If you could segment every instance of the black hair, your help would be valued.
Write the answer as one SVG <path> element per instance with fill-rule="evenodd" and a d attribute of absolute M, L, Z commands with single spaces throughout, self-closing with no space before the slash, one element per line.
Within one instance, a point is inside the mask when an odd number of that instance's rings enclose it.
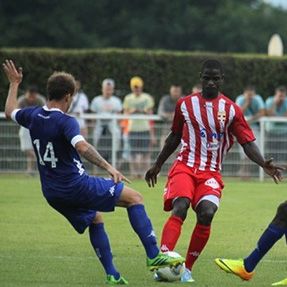
<path fill-rule="evenodd" d="M 247 91 L 254 91 L 255 92 L 256 91 L 256 87 L 253 85 L 247 85 L 246 87 L 245 85 L 244 92 Z"/>
<path fill-rule="evenodd" d="M 208 59 L 203 62 L 201 72 L 203 72 L 205 68 L 206 69 L 216 69 L 220 70 L 220 73 L 223 74 L 224 74 L 223 68 L 221 64 L 218 60 L 212 59 Z"/>
<path fill-rule="evenodd" d="M 178 87 L 182 88 L 182 86 L 178 83 L 173 83 L 169 86 L 172 87 Z"/>
<path fill-rule="evenodd" d="M 286 91 L 287 91 L 285 86 L 283 85 L 278 86 L 276 89 L 276 93 L 278 91 L 286 93 Z"/>
<path fill-rule="evenodd" d="M 64 72 L 54 72 L 49 78 L 47 84 L 47 88 L 48 100 L 54 100 L 58 101 L 62 99 L 67 95 L 69 94 L 72 96 L 74 95 L 76 87 L 75 78 L 71 74 Z"/>
<path fill-rule="evenodd" d="M 26 87 L 26 92 L 31 93 L 38 93 L 39 91 L 37 86 L 35 85 L 30 85 Z"/>

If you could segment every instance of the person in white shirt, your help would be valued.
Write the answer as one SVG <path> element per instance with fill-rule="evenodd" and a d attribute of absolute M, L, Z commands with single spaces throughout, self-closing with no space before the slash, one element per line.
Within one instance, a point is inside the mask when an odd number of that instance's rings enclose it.
<path fill-rule="evenodd" d="M 82 117 L 81 119 L 82 114 L 88 111 L 89 107 L 89 103 L 87 95 L 81 90 L 81 83 L 78 79 L 76 82 L 76 93 L 73 98 L 69 111 L 70 114 L 74 115 L 78 122 L 79 123 L 81 135 L 82 135 L 86 138 L 88 134 L 88 129 L 86 123 L 86 122 Z"/>
<path fill-rule="evenodd" d="M 30 133 L 28 129 L 22 126 L 21 126 L 19 131 L 20 145 L 21 151 L 25 153 L 26 155 L 26 160 L 27 164 L 26 173 L 30 175 L 34 175 L 36 171 L 36 160 L 30 135 Z M 45 103 L 45 98 L 41 95 L 39 94 L 38 89 L 36 86 L 32 85 L 28 87 L 27 88 L 24 95 L 20 96 L 18 100 L 18 107 L 21 109 L 28 107 L 37 106 L 43 106 Z"/>
<path fill-rule="evenodd" d="M 95 97 L 92 101 L 90 106 L 90 110 L 95 113 L 101 115 L 109 115 L 117 113 L 121 113 L 122 109 L 122 103 L 120 99 L 114 95 L 115 83 L 113 79 L 105 79 L 102 83 L 102 95 Z M 103 147 L 102 154 L 106 160 L 110 160 L 111 154 L 111 142 L 113 131 L 113 127 L 116 137 L 116 151 L 118 151 L 120 146 L 121 137 L 121 133 L 119 125 L 113 126 L 113 122 L 109 119 L 98 119 L 96 123 L 94 130 L 93 137 L 94 145 L 99 147 L 100 151 Z M 102 139 L 102 142 L 99 141 Z"/>

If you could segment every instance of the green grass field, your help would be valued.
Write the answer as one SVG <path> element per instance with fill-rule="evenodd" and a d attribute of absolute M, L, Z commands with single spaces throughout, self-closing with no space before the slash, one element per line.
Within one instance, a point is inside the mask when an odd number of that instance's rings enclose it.
<path fill-rule="evenodd" d="M 72 228 L 65 219 L 49 207 L 42 196 L 38 179 L 13 176 L 0 176 L 0 286 L 95 286 L 104 286 L 104 273 L 89 243 L 87 231 L 84 235 L 78 235 Z M 214 264 L 213 259 L 220 256 L 238 258 L 246 255 L 254 247 L 259 236 L 273 216 L 277 205 L 287 197 L 287 184 L 276 185 L 272 183 L 240 182 L 227 180 L 220 209 L 214 222 L 212 235 L 207 247 L 194 268 L 193 273 L 195 280 L 194 286 L 269 286 L 273 282 L 287 277 L 287 256 L 285 240 L 281 240 L 267 256 L 257 269 L 257 273 L 253 281 L 249 283 L 242 282 L 238 279 L 219 270 Z M 121 272 L 129 281 L 131 286 L 179 286 L 180 283 L 154 283 L 151 274 L 145 267 L 145 255 L 137 237 L 130 227 L 125 210 L 119 209 L 115 213 L 105 214 L 106 228 L 109 233 L 116 264 Z M 162 211 L 162 197 L 163 179 L 155 189 L 148 189 L 143 181 L 135 181 L 132 186 L 143 193 L 147 210 L 153 222 L 156 233 L 160 237 L 161 228 L 168 215 Z M 182 236 L 175 250 L 184 256 L 195 220 L 194 214 L 190 211 L 188 218 L 184 224 Z"/>

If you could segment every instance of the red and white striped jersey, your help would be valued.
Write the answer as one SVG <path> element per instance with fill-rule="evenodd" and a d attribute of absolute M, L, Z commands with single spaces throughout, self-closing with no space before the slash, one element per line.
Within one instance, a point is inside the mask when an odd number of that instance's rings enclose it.
<path fill-rule="evenodd" d="M 224 157 L 232 146 L 234 142 L 234 136 L 240 144 L 251 142 L 255 140 L 254 134 L 246 121 L 240 108 L 231 100 L 221 93 L 217 98 L 210 100 L 204 99 L 201 93 L 196 93 L 180 99 L 177 103 L 172 127 L 172 131 L 176 133 L 182 133 L 182 137 L 181 141 L 182 145 L 177 159 L 189 166 L 200 170 L 215 171 L 220 171 Z"/>

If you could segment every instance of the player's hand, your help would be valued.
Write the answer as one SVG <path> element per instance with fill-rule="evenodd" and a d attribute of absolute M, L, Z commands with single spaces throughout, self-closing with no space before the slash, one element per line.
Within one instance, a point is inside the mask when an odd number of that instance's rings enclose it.
<path fill-rule="evenodd" d="M 19 85 L 21 82 L 23 77 L 22 68 L 20 67 L 17 69 L 14 64 L 12 60 L 5 60 L 5 61 L 3 64 L 3 68 L 6 75 L 10 83 L 11 84 L 15 84 Z"/>
<path fill-rule="evenodd" d="M 149 187 L 154 187 L 157 182 L 157 177 L 161 169 L 159 166 L 155 165 L 147 171 L 145 177 L 145 179 Z"/>
<path fill-rule="evenodd" d="M 111 176 L 116 184 L 117 183 L 124 181 L 128 183 L 131 183 L 129 179 L 127 178 L 120 172 L 116 169 L 112 167 L 111 166 L 108 170 L 108 172 Z"/>
<path fill-rule="evenodd" d="M 273 162 L 273 158 L 269 158 L 271 159 L 265 161 L 263 167 L 265 173 L 272 177 L 275 183 L 277 184 L 282 181 L 283 177 L 282 176 L 282 171 L 286 169 L 285 168 L 280 166 L 274 165 Z"/>

